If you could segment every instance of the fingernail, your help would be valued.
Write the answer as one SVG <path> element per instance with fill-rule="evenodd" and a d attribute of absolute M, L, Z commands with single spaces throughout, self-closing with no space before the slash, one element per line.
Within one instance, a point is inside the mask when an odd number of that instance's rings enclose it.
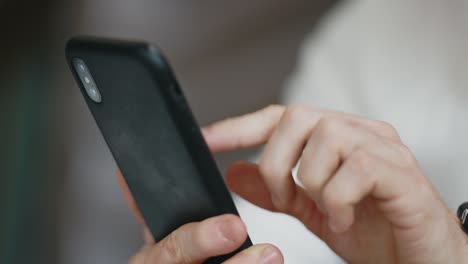
<path fill-rule="evenodd" d="M 275 207 L 280 207 L 281 203 L 281 201 L 280 197 L 276 196 L 278 195 L 272 194 L 271 193 L 271 198 L 272 202 Z"/>
<path fill-rule="evenodd" d="M 233 241 L 236 234 L 235 235 L 235 230 L 233 230 L 232 225 L 232 221 L 230 220 L 223 220 L 218 222 L 218 229 L 221 235 L 225 240 L 229 241 Z"/>
<path fill-rule="evenodd" d="M 336 217 L 329 216 L 329 227 L 333 233 L 343 233 L 345 230 L 346 232 L 346 226 Z"/>
<path fill-rule="evenodd" d="M 281 263 L 281 259 L 276 249 L 275 249 L 271 247 L 267 247 L 262 251 L 261 258 L 262 264 L 274 264 Z"/>
<path fill-rule="evenodd" d="M 330 228 L 333 233 L 338 233 L 338 230 L 339 228 L 336 222 L 337 221 L 332 220 L 334 219 L 330 217 L 328 221 L 329 228 Z"/>

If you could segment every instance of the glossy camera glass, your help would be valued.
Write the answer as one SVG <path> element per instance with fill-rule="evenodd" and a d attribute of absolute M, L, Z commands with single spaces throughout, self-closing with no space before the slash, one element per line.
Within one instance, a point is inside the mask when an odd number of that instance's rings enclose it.
<path fill-rule="evenodd" d="M 73 63 L 75 70 L 79 77 L 87 94 L 90 99 L 97 103 L 99 103 L 102 101 L 102 97 L 90 72 L 84 61 L 78 58 L 74 58 Z"/>

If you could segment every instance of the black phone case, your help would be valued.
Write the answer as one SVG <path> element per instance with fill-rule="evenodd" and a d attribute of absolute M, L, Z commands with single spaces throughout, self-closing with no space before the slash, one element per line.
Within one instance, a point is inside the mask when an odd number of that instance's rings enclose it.
<path fill-rule="evenodd" d="M 67 61 L 94 118 L 131 191 L 148 227 L 157 241 L 163 238 L 182 225 L 188 223 L 227 213 L 238 214 L 229 192 L 179 86 L 168 64 L 158 49 L 146 43 L 121 41 L 86 37 L 70 39 L 66 47 Z M 86 63 L 102 96 L 102 102 L 96 103 L 88 97 L 72 63 L 73 58 L 80 58 Z M 252 245 L 249 237 L 243 246 L 237 251 L 231 254 L 210 259 L 205 263 L 220 263 L 239 251 Z"/>

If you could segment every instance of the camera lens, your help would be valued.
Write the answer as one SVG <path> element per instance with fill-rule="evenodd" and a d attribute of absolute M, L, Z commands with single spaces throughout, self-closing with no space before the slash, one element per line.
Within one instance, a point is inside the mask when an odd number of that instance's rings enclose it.
<path fill-rule="evenodd" d="M 93 78 L 92 77 L 90 72 L 84 61 L 78 58 L 74 58 L 76 59 L 73 59 L 73 64 L 76 71 L 81 81 L 82 85 L 86 92 L 86 93 L 91 100 L 97 103 L 99 103 L 103 100 L 100 93 Z"/>
<path fill-rule="evenodd" d="M 101 96 L 97 88 L 93 87 L 88 87 L 87 86 L 86 91 L 88 95 L 93 101 L 97 103 L 101 102 Z"/>

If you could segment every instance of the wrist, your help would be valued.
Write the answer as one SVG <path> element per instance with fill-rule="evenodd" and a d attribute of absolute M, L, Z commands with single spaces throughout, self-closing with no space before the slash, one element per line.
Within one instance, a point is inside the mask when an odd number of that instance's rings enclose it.
<path fill-rule="evenodd" d="M 465 236 L 465 242 L 462 247 L 462 252 L 461 256 L 462 256 L 459 263 L 461 264 L 464 263 L 468 263 L 468 236 Z"/>
<path fill-rule="evenodd" d="M 464 264 L 468 263 L 468 236 L 464 231 L 460 229 L 461 235 L 462 236 L 460 240 L 460 247 L 458 256 L 460 256 L 457 262 L 456 263 Z"/>
<path fill-rule="evenodd" d="M 449 210 L 447 216 L 449 216 L 445 218 L 445 223 L 438 226 L 446 226 L 448 229 L 442 229 L 443 231 L 434 237 L 438 242 L 436 246 L 432 248 L 433 252 L 437 252 L 438 251 L 442 253 L 437 257 L 433 258 L 435 261 L 431 263 L 451 263 L 464 264 L 468 263 L 468 235 L 464 231 L 460 224 L 458 217 Z M 441 234 L 446 233 L 443 235 Z"/>
<path fill-rule="evenodd" d="M 462 252 L 461 257 L 460 257 L 458 262 L 456 262 L 460 264 L 464 264 L 468 263 L 468 245 L 465 245 L 465 250 Z"/>

